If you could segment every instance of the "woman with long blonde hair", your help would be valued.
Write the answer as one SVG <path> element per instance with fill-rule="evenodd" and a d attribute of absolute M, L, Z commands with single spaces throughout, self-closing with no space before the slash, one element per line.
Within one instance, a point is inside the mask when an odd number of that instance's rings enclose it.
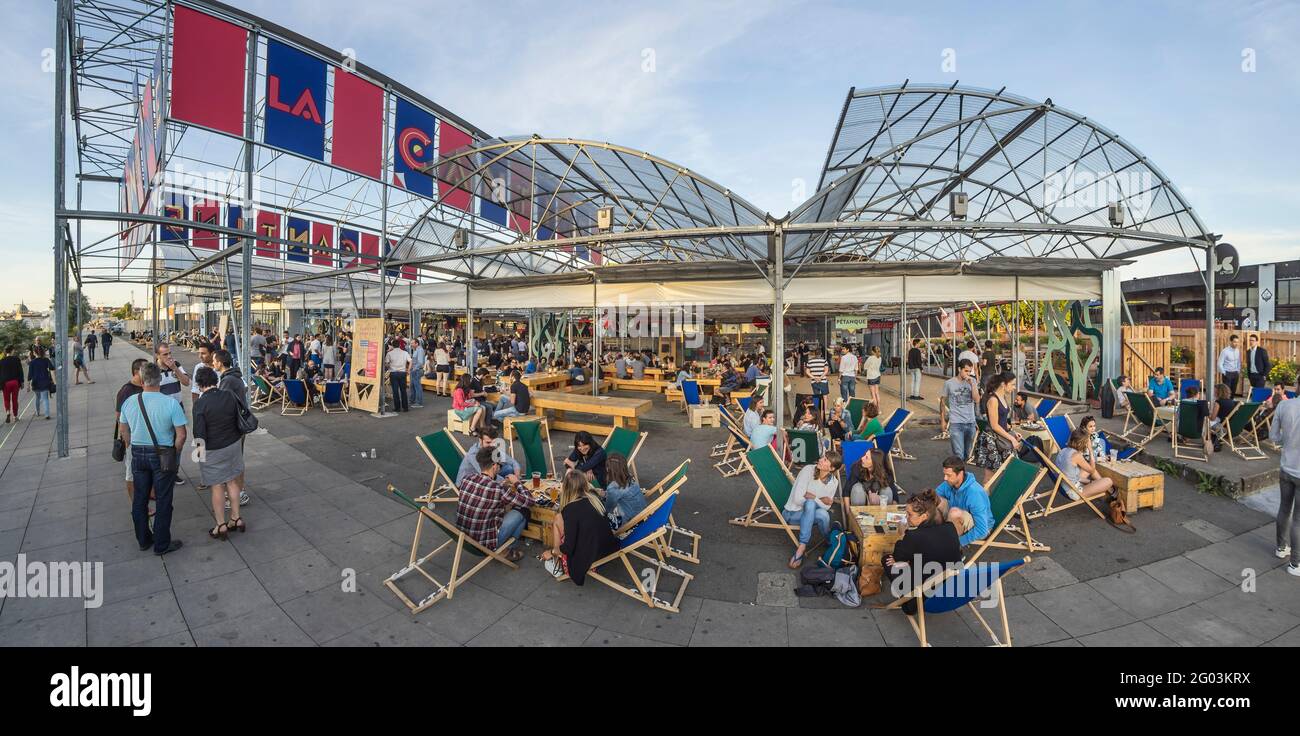
<path fill-rule="evenodd" d="M 583 472 L 571 469 L 564 474 L 559 500 L 560 509 L 554 520 L 553 533 L 553 547 L 543 552 L 542 557 L 547 570 L 558 578 L 567 573 L 576 585 L 582 585 L 592 563 L 616 551 L 619 545 L 611 530 L 605 515 L 605 506 L 596 488 L 592 486 Z"/>

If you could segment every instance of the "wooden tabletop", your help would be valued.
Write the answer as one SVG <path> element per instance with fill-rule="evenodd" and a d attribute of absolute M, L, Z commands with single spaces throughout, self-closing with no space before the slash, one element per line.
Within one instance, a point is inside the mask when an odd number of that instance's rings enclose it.
<path fill-rule="evenodd" d="M 594 396 L 587 394 L 556 391 L 534 391 L 531 396 L 533 405 L 541 408 L 613 416 L 636 416 L 648 412 L 652 405 L 652 400 L 626 397 Z"/>
<path fill-rule="evenodd" d="M 540 373 L 540 372 L 522 376 L 521 381 L 530 388 L 534 388 L 536 386 L 567 385 L 569 381 L 569 376 L 567 372 L 550 372 Z"/>
<path fill-rule="evenodd" d="M 1131 479 L 1132 478 L 1163 474 L 1160 470 L 1131 460 L 1112 462 L 1108 460 L 1103 460 L 1096 463 L 1099 471 L 1106 475 L 1117 476 Z"/>

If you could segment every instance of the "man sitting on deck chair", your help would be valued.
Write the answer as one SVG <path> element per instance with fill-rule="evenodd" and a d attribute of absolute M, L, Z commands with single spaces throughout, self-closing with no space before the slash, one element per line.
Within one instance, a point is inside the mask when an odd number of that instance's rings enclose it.
<path fill-rule="evenodd" d="M 963 460 L 956 456 L 950 456 L 943 463 L 943 481 L 934 489 L 940 500 L 940 514 L 957 528 L 960 543 L 963 547 L 986 537 L 994 525 L 988 493 L 966 468 Z"/>
<path fill-rule="evenodd" d="M 532 497 L 519 489 L 518 485 L 508 479 L 504 483 L 500 476 L 501 467 L 494 458 L 492 448 L 479 447 L 476 458 L 482 471 L 468 477 L 458 485 L 459 496 L 457 505 L 456 526 L 483 546 L 494 550 L 519 537 L 527 523 L 528 517 L 521 509 L 535 505 Z M 522 551 L 512 548 L 506 555 L 506 559 L 515 563 L 523 557 Z"/>
<path fill-rule="evenodd" d="M 1147 393 L 1151 396 L 1152 402 L 1157 407 L 1176 404 L 1178 400 L 1177 394 L 1174 390 L 1172 382 L 1165 375 L 1163 367 L 1156 367 L 1155 375 L 1148 378 Z"/>
<path fill-rule="evenodd" d="M 458 487 L 467 477 L 483 472 L 478 460 L 479 449 L 486 448 L 493 450 L 493 455 L 500 468 L 500 474 L 513 483 L 518 483 L 521 465 L 509 455 L 505 443 L 501 440 L 499 431 L 495 426 L 488 424 L 478 429 L 476 433 L 480 443 L 465 454 L 459 467 L 455 481 Z"/>

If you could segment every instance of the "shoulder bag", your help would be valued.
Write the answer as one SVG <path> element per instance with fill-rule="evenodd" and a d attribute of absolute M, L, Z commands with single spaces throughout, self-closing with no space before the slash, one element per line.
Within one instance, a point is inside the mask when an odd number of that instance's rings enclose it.
<path fill-rule="evenodd" d="M 150 436 L 153 446 L 159 457 L 160 472 L 175 474 L 178 469 L 178 458 L 175 446 L 160 447 L 147 413 L 143 400 L 143 393 L 137 395 L 137 399 L 143 419 Z"/>

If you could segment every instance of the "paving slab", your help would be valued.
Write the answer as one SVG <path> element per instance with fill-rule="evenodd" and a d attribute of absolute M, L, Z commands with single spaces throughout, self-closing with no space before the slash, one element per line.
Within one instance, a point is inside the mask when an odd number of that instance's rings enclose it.
<path fill-rule="evenodd" d="M 744 647 L 787 646 L 789 639 L 785 608 L 711 600 L 705 600 L 702 606 L 693 636 L 690 642 L 691 646 L 740 646 Z"/>
<path fill-rule="evenodd" d="M 1083 636 L 1130 623 L 1135 620 L 1133 616 L 1121 609 L 1085 582 L 1073 585 L 1027 595 L 1028 601 L 1073 637 Z"/>
<path fill-rule="evenodd" d="M 499 647 L 504 646 L 518 647 L 523 646 L 578 646 L 584 643 L 595 630 L 593 626 L 524 606 L 518 606 L 468 642 L 469 646 Z"/>

